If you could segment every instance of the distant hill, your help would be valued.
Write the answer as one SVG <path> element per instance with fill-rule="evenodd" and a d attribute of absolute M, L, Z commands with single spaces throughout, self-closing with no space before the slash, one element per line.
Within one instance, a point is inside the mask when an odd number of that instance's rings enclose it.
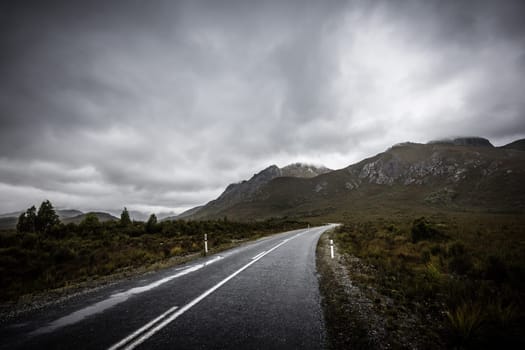
<path fill-rule="evenodd" d="M 12 212 L 8 213 L 0 214 L 0 219 L 5 218 L 18 218 L 23 211 L 21 210 L 22 211 Z"/>
<path fill-rule="evenodd" d="M 205 206 L 198 206 L 196 207 L 195 207 L 185 211 L 178 215 L 174 215 L 162 218 L 161 220 L 164 221 L 175 220 L 188 218 L 195 214 L 196 213 L 202 208 Z"/>
<path fill-rule="evenodd" d="M 15 228 L 18 221 L 18 217 L 19 217 L 21 213 L 25 212 L 25 210 L 21 210 L 19 211 L 2 214 L 0 214 L 0 229 L 11 229 Z M 62 222 L 67 219 L 84 214 L 80 211 L 75 209 L 57 209 L 56 212 Z"/>
<path fill-rule="evenodd" d="M 64 219 L 73 217 L 78 216 L 83 214 L 83 212 L 75 209 L 58 209 L 60 210 L 56 210 L 57 214 L 61 220 Z"/>
<path fill-rule="evenodd" d="M 178 219 L 184 218 L 187 219 L 194 219 L 208 217 L 217 217 L 224 210 L 237 204 L 249 201 L 256 197 L 260 189 L 274 179 L 279 177 L 302 178 L 313 178 L 319 175 L 327 173 L 332 170 L 322 166 L 319 167 L 300 163 L 294 163 L 282 168 L 272 165 L 258 173 L 252 176 L 249 180 L 245 180 L 239 183 L 230 184 L 219 197 L 203 206 L 196 207 L 189 210 L 176 217 Z"/>
<path fill-rule="evenodd" d="M 66 218 L 76 216 L 81 214 L 84 212 L 74 209 L 60 209 L 56 210 L 56 212 L 60 219 L 61 218 Z M 19 210 L 19 211 L 2 214 L 0 214 L 0 218 L 4 218 L 11 217 L 17 218 L 19 217 L 21 213 L 25 212 L 25 210 Z"/>
<path fill-rule="evenodd" d="M 157 219 L 159 220 L 163 220 L 169 217 L 177 216 L 177 213 L 172 211 L 168 211 L 170 212 L 162 212 L 156 213 Z M 149 216 L 148 217 L 149 219 Z"/>
<path fill-rule="evenodd" d="M 77 224 L 84 220 L 88 214 L 93 214 L 98 218 L 100 222 L 112 221 L 116 221 L 120 219 L 108 213 L 102 212 L 90 212 L 83 214 L 79 215 L 62 219 L 61 220 L 64 224 L 73 223 Z"/>
<path fill-rule="evenodd" d="M 135 210 L 129 210 L 130 218 L 135 221 L 147 221 L 150 215 L 150 214 Z"/>
<path fill-rule="evenodd" d="M 11 229 L 16 228 L 17 223 L 18 221 L 18 217 L 12 217 L 6 216 L 8 217 L 0 217 L 0 229 Z"/>
<path fill-rule="evenodd" d="M 503 146 L 500 148 L 506 149 L 510 149 L 522 151 L 525 151 L 525 139 L 521 139 L 519 140 L 518 140 Z"/>
<path fill-rule="evenodd" d="M 193 218 L 219 218 L 225 216 L 231 218 L 245 220 L 287 216 L 291 217 L 338 216 L 358 210 L 374 210 L 378 208 L 387 208 L 394 211 L 401 208 L 433 208 L 471 210 L 525 211 L 525 152 L 514 152 L 510 149 L 493 147 L 488 140 L 480 138 L 459 138 L 443 142 L 431 142 L 427 144 L 407 143 L 396 145 L 384 152 L 342 169 L 329 172 L 310 178 L 297 178 L 277 176 L 277 168 L 271 167 L 256 175 L 247 182 L 229 186 L 218 199 L 207 204 Z M 254 185 L 245 189 L 250 182 Z"/>
<path fill-rule="evenodd" d="M 152 213 L 151 212 L 147 212 L 136 210 L 128 210 L 131 220 L 135 221 L 139 221 L 146 222 L 149 218 Z M 173 217 L 177 215 L 175 212 L 171 211 L 169 212 L 162 212 L 154 213 L 156 216 L 158 220 L 162 220 L 168 217 Z M 122 209 L 110 209 L 106 211 L 114 214 L 114 216 L 120 217 L 120 212 L 121 214 Z"/>

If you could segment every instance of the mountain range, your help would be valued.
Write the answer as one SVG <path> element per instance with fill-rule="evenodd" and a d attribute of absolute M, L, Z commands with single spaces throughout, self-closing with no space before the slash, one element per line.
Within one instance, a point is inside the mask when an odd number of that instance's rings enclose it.
<path fill-rule="evenodd" d="M 193 219 L 220 215 L 223 210 L 231 207 L 237 204 L 250 201 L 255 198 L 259 190 L 273 179 L 281 177 L 308 178 L 313 178 L 317 176 L 331 172 L 332 170 L 325 167 L 299 163 L 294 163 L 282 168 L 272 165 L 254 175 L 248 180 L 229 185 L 221 195 L 216 199 L 203 206 L 196 207 L 184 212 L 175 218 L 180 219 L 189 218 Z"/>
<path fill-rule="evenodd" d="M 431 141 L 425 144 L 408 142 L 394 145 L 385 151 L 339 170 L 332 170 L 325 167 L 298 163 L 291 164 L 282 168 L 272 165 L 254 175 L 250 179 L 228 185 L 220 196 L 204 205 L 195 207 L 175 216 L 171 212 L 157 215 L 159 220 L 187 219 L 191 220 L 214 219 L 227 217 L 238 220 L 254 220 L 275 217 L 308 218 L 336 218 L 360 211 L 366 211 L 439 209 L 524 212 L 525 205 L 525 138 L 500 147 L 494 147 L 488 139 L 477 137 L 462 137 Z M 73 209 L 56 210 L 63 223 L 80 222 L 87 214 Z M 13 228 L 21 211 L 0 215 L 0 228 Z M 134 220 L 145 221 L 150 215 L 137 211 L 129 211 Z M 116 216 L 103 212 L 95 212 L 100 221 L 117 220 Z"/>
<path fill-rule="evenodd" d="M 0 214 L 0 229 L 10 229 L 16 227 L 17 222 L 19 217 L 21 213 L 25 212 L 25 210 L 21 210 L 19 211 L 2 214 Z M 61 221 L 66 222 L 71 218 L 83 215 L 81 211 L 73 209 L 59 209 L 55 211 L 59 217 Z"/>
<path fill-rule="evenodd" d="M 471 210 L 523 211 L 525 207 L 525 140 L 519 140 L 501 147 L 495 147 L 486 139 L 478 137 L 463 137 L 432 141 L 425 144 L 407 142 L 395 145 L 383 152 L 342 169 L 334 170 L 309 166 L 306 172 L 288 172 L 275 166 L 270 166 L 246 181 L 231 185 L 216 199 L 204 205 L 189 210 L 178 217 L 188 219 L 231 218 L 241 220 L 249 220 L 273 217 L 334 217 L 361 210 L 416 208 L 431 208 Z M 291 168 L 305 167 L 297 164 Z"/>

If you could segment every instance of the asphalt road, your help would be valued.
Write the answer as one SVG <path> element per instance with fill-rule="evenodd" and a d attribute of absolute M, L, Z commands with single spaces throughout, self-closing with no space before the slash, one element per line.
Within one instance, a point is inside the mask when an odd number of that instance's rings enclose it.
<path fill-rule="evenodd" d="M 0 348 L 13 349 L 265 349 L 320 349 L 325 347 L 325 333 L 315 263 L 315 249 L 319 236 L 332 226 L 314 228 L 287 232 L 269 237 L 177 267 L 114 284 L 98 291 L 32 312 L 16 319 L 0 328 Z"/>

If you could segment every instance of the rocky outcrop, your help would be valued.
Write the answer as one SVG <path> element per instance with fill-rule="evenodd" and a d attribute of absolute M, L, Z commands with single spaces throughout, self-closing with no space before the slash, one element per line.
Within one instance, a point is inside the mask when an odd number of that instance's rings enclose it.
<path fill-rule="evenodd" d="M 228 185 L 224 192 L 216 199 L 201 207 L 196 210 L 190 208 L 189 215 L 184 215 L 184 218 L 192 218 L 199 217 L 203 215 L 212 215 L 217 213 L 238 203 L 251 201 L 259 192 L 260 188 L 267 184 L 272 180 L 279 177 L 312 178 L 332 171 L 324 166 L 317 166 L 300 163 L 294 163 L 279 169 L 275 164 L 270 166 L 258 173 L 253 175 L 249 180 L 245 180 L 241 182 Z"/>
<path fill-rule="evenodd" d="M 284 167 L 281 170 L 281 176 L 295 177 L 304 178 L 310 178 L 333 171 L 323 166 L 317 166 L 301 163 L 295 163 Z"/>
<path fill-rule="evenodd" d="M 222 195 L 199 210 L 193 218 L 213 218 L 226 216 L 242 220 L 286 216 L 316 216 L 364 207 L 374 208 L 382 205 L 399 206 L 418 206 L 422 205 L 505 210 L 525 210 L 525 187 L 522 180 L 525 175 L 525 153 L 508 147 L 493 147 L 488 140 L 480 138 L 460 138 L 444 142 L 418 143 L 404 143 L 393 146 L 384 152 L 347 167 L 315 176 L 315 169 L 309 170 L 309 166 L 297 164 L 281 169 L 276 166 L 272 166 L 255 175 L 249 180 L 228 186 Z M 301 175 L 301 179 L 286 175 Z"/>
<path fill-rule="evenodd" d="M 281 176 L 282 172 L 276 165 L 272 165 L 253 176 L 248 180 L 245 180 L 239 183 L 232 184 L 228 185 L 224 192 L 214 201 L 210 202 L 210 204 L 215 204 L 220 203 L 227 206 L 231 205 L 235 203 L 249 199 L 260 187 L 275 178 Z"/>
<path fill-rule="evenodd" d="M 357 178 L 345 185 L 347 189 L 352 190 L 358 187 L 363 182 L 381 185 L 401 184 L 406 185 L 416 184 L 418 185 L 431 183 L 439 180 L 451 184 L 460 182 L 472 174 L 479 175 L 483 177 L 490 176 L 498 172 L 506 172 L 504 164 L 505 154 L 499 154 L 500 159 L 494 159 L 490 155 L 479 153 L 475 147 L 485 143 L 481 141 L 470 149 L 458 151 L 452 146 L 463 145 L 461 141 L 456 144 L 446 143 L 430 143 L 426 145 L 418 144 L 400 144 L 375 157 L 347 168 L 348 173 L 353 175 Z"/>

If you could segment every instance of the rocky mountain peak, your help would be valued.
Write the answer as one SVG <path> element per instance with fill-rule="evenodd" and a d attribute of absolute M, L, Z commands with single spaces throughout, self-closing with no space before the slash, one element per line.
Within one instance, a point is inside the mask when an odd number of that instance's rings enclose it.
<path fill-rule="evenodd" d="M 271 165 L 253 176 L 249 181 L 255 180 L 256 181 L 269 181 L 274 178 L 280 176 L 281 176 L 281 172 L 280 168 L 275 165 Z"/>
<path fill-rule="evenodd" d="M 464 137 L 460 138 L 432 141 L 426 144 L 405 143 L 396 145 L 390 148 L 385 152 L 356 164 L 350 166 L 346 169 L 354 178 L 346 184 L 347 189 L 355 189 L 366 183 L 381 185 L 428 185 L 440 183 L 449 186 L 455 186 L 468 179 L 477 179 L 482 182 L 486 178 L 495 174 L 505 175 L 512 165 L 506 154 L 493 153 L 497 149 L 486 139 L 479 137 Z M 454 146 L 464 146 L 459 150 Z"/>
<path fill-rule="evenodd" d="M 229 185 L 217 200 L 231 200 L 236 201 L 241 200 L 245 200 L 251 196 L 262 186 L 266 184 L 275 178 L 283 176 L 291 177 L 310 178 L 331 171 L 331 170 L 323 166 L 318 167 L 301 163 L 294 163 L 279 169 L 277 165 L 272 165 L 253 175 L 249 180 L 245 180 L 239 183 Z"/>
<path fill-rule="evenodd" d="M 281 168 L 281 176 L 295 177 L 306 178 L 311 178 L 323 174 L 330 172 L 332 170 L 323 166 L 317 166 L 309 164 L 301 163 L 294 163 Z"/>
<path fill-rule="evenodd" d="M 255 174 L 248 180 L 241 181 L 241 182 L 228 185 L 224 192 L 216 199 L 207 204 L 191 214 L 197 216 L 204 212 L 213 213 L 241 202 L 249 201 L 259 192 L 260 188 L 267 184 L 272 180 L 279 177 L 311 178 L 332 171 L 324 166 L 317 166 L 300 163 L 294 163 L 279 169 L 277 165 L 272 165 Z"/>

